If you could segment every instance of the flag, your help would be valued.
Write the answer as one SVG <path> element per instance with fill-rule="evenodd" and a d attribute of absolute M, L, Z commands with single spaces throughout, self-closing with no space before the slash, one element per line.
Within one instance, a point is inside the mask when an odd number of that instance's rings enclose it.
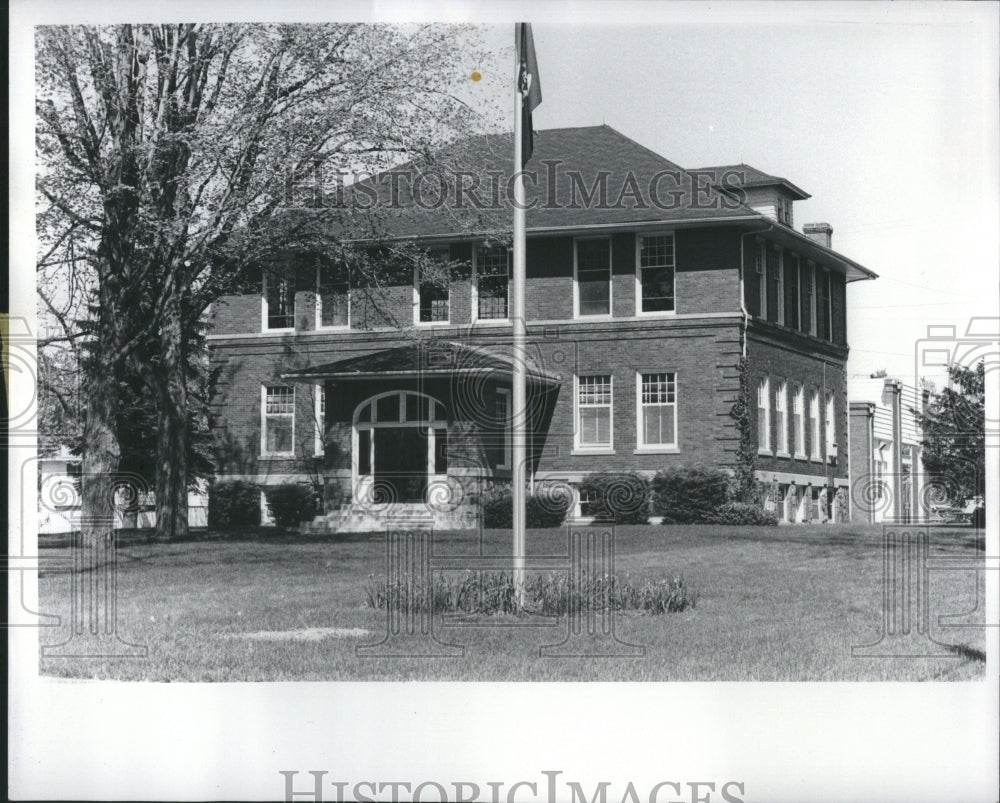
<path fill-rule="evenodd" d="M 542 102 L 542 96 L 531 27 L 530 23 L 517 23 L 515 30 L 515 42 L 519 56 L 519 74 L 518 79 L 522 100 L 522 167 L 527 163 L 533 152 L 532 112 Z"/>

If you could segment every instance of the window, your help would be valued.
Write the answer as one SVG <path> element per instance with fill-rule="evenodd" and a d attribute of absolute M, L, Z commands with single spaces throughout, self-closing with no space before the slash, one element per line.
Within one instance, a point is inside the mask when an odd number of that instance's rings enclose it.
<path fill-rule="evenodd" d="M 825 422 L 826 455 L 828 460 L 836 455 L 835 419 L 834 418 L 834 397 L 832 393 L 828 393 L 826 397 Z"/>
<path fill-rule="evenodd" d="M 817 272 L 816 279 L 816 335 L 824 340 L 830 340 L 829 289 L 829 273 L 825 269 Z"/>
<path fill-rule="evenodd" d="M 317 291 L 317 328 L 349 327 L 350 287 L 348 270 L 344 264 L 320 261 L 317 267 L 316 283 Z"/>
<path fill-rule="evenodd" d="M 785 318 L 784 253 L 781 248 L 775 247 L 774 254 L 774 273 L 776 286 L 775 293 L 777 308 L 777 312 L 776 319 L 779 324 L 785 324 Z"/>
<path fill-rule="evenodd" d="M 779 251 L 768 243 L 765 248 L 766 260 L 766 319 L 771 322 L 778 322 L 779 318 Z"/>
<path fill-rule="evenodd" d="M 292 454 L 294 450 L 293 444 L 294 422 L 294 389 L 289 386 L 263 386 L 262 423 L 262 455 Z"/>
<path fill-rule="evenodd" d="M 477 249 L 476 271 L 477 275 L 477 319 L 504 319 L 508 318 L 510 257 L 509 249 L 505 246 L 481 247 Z"/>
<path fill-rule="evenodd" d="M 265 330 L 284 329 L 294 329 L 294 285 L 291 279 L 265 271 L 263 275 L 263 317 Z"/>
<path fill-rule="evenodd" d="M 815 319 L 813 312 L 814 280 L 814 267 L 811 262 L 806 265 L 800 267 L 800 294 L 801 302 L 800 306 L 801 332 L 814 335 L 813 323 Z"/>
<path fill-rule="evenodd" d="M 639 236 L 638 241 L 639 257 L 638 284 L 639 296 L 637 307 L 640 313 L 671 312 L 675 310 L 675 298 L 674 275 L 675 269 L 674 236 L 670 234 L 650 236 Z"/>
<path fill-rule="evenodd" d="M 770 433 L 771 427 L 770 404 L 770 391 L 769 380 L 766 376 L 759 382 L 757 397 L 758 419 L 758 451 L 769 453 L 771 449 Z"/>
<path fill-rule="evenodd" d="M 798 255 L 788 254 L 784 266 L 784 290 L 785 294 L 784 311 L 784 324 L 796 330 L 799 326 L 799 274 L 800 270 L 799 259 Z"/>
<path fill-rule="evenodd" d="M 639 374 L 638 393 L 639 408 L 637 417 L 638 431 L 637 444 L 639 448 L 677 448 L 677 435 L 676 376 L 673 372 Z"/>
<path fill-rule="evenodd" d="M 447 323 L 450 319 L 450 294 L 445 265 L 450 260 L 450 250 L 445 247 L 429 251 L 429 258 L 441 264 L 439 269 L 436 265 L 432 276 L 428 274 L 421 275 L 420 267 L 415 268 L 414 278 L 417 298 L 416 308 L 416 322 L 425 324 L 430 323 Z"/>
<path fill-rule="evenodd" d="M 577 447 L 581 449 L 591 449 L 610 450 L 613 444 L 612 437 L 612 375 L 578 376 L 577 383 L 577 422 L 576 431 Z"/>
<path fill-rule="evenodd" d="M 758 287 L 758 316 L 766 319 L 768 306 L 767 301 L 766 258 L 766 243 L 762 240 L 756 239 L 756 249 L 755 272 L 757 277 Z"/>
<path fill-rule="evenodd" d="M 315 387 L 315 394 L 314 398 L 315 412 L 316 434 L 314 448 L 314 455 L 319 456 L 324 455 L 325 425 L 325 386 L 318 383 Z"/>
<path fill-rule="evenodd" d="M 776 446 L 777 454 L 787 456 L 789 452 L 788 445 L 788 433 L 787 402 L 788 394 L 787 383 L 783 381 L 777 384 L 775 399 L 775 417 L 777 433 Z"/>
<path fill-rule="evenodd" d="M 792 429 L 794 442 L 792 446 L 792 450 L 795 456 L 799 458 L 805 458 L 806 454 L 805 437 L 805 425 L 804 421 L 805 413 L 804 407 L 805 403 L 805 398 L 804 389 L 801 385 L 795 388 L 792 415 Z"/>
<path fill-rule="evenodd" d="M 575 281 L 576 312 L 577 316 L 611 315 L 611 263 L 610 238 L 603 238 L 575 240 Z"/>
<path fill-rule="evenodd" d="M 815 390 L 811 395 L 809 410 L 809 427 L 811 443 L 811 459 L 818 461 L 821 460 L 820 435 L 820 418 L 819 395 Z"/>
<path fill-rule="evenodd" d="M 503 435 L 499 451 L 500 459 L 496 467 L 503 470 L 510 470 L 512 466 L 511 458 L 512 450 L 511 403 L 510 390 L 502 388 L 496 390 L 495 405 L 495 420 Z"/>

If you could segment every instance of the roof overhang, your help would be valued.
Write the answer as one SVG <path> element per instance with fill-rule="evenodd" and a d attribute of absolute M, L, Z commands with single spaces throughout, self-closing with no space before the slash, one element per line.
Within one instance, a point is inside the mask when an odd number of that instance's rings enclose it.
<path fill-rule="evenodd" d="M 481 347 L 447 341 L 430 343 L 425 341 L 380 350 L 358 358 L 352 358 L 281 374 L 282 379 L 304 382 L 347 381 L 366 381 L 390 379 L 412 380 L 426 378 L 447 379 L 489 376 L 512 381 L 514 372 L 514 361 L 508 354 Z M 528 363 L 525 369 L 527 380 L 539 386 L 559 386 L 563 378 L 552 374 Z M 419 367 L 412 367 L 423 348 L 431 349 L 426 353 L 433 356 L 435 347 L 442 350 L 437 354 L 451 356 L 451 364 L 444 365 L 431 356 L 429 364 Z"/>

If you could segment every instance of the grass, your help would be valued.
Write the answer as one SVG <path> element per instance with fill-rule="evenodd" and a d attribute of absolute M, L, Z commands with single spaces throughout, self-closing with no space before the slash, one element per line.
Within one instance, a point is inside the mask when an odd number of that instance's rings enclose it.
<path fill-rule="evenodd" d="M 630 610 L 614 612 L 617 639 L 644 648 L 641 656 L 624 647 L 605 657 L 539 656 L 539 647 L 566 639 L 569 617 L 537 614 L 435 614 L 431 620 L 439 641 L 462 646 L 449 657 L 421 657 L 430 641 L 404 638 L 403 657 L 358 654 L 357 646 L 379 642 L 387 631 L 387 612 L 370 607 L 365 599 L 367 577 L 387 572 L 384 535 L 347 535 L 318 538 L 268 531 L 245 534 L 206 533 L 181 543 L 149 543 L 140 537 L 124 538 L 119 550 L 118 593 L 119 632 L 125 640 L 149 646 L 147 658 L 40 658 L 41 672 L 46 675 L 172 681 L 355 680 L 655 680 L 727 681 L 967 680 L 984 676 L 983 572 L 930 571 L 931 633 L 950 647 L 946 658 L 854 657 L 850 648 L 878 641 L 882 622 L 882 541 L 878 528 L 843 525 L 766 528 L 711 526 L 623 526 L 616 529 L 617 575 L 638 583 L 668 581 L 680 575 L 697 596 L 696 607 L 656 616 Z M 435 534 L 434 555 L 451 557 L 510 554 L 509 531 L 486 531 Z M 982 540 L 969 528 L 940 528 L 932 531 L 931 557 L 982 558 Z M 41 611 L 69 619 L 69 574 L 44 572 L 39 581 Z M 565 553 L 566 535 L 557 529 L 528 531 L 529 557 Z M 583 636 L 582 644 L 561 652 L 608 652 L 609 639 Z M 937 616 L 970 612 L 974 627 L 940 627 Z M 42 629 L 43 645 L 66 640 L 68 628 Z M 48 555 L 69 554 L 58 542 L 44 551 Z"/>

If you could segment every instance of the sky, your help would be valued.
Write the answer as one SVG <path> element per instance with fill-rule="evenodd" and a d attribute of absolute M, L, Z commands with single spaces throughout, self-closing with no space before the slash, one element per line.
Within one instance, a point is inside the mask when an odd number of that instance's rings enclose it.
<path fill-rule="evenodd" d="M 942 368 L 917 365 L 918 348 L 929 326 L 952 326 L 963 337 L 973 316 L 1000 316 L 998 225 L 998 8 L 998 4 L 758 4 L 688 6 L 646 3 L 640 17 L 588 5 L 589 13 L 531 16 L 544 98 L 534 117 L 536 129 L 606 123 L 686 168 L 744 162 L 787 179 L 813 196 L 795 204 L 795 227 L 822 220 L 833 225 L 833 248 L 879 273 L 879 280 L 850 284 L 848 295 L 849 377 L 867 377 L 880 368 L 909 383 L 924 375 L 941 384 Z M 510 48 L 511 26 L 502 24 L 489 34 L 499 48 Z M 483 80 L 482 92 L 495 92 L 495 86 Z"/>

